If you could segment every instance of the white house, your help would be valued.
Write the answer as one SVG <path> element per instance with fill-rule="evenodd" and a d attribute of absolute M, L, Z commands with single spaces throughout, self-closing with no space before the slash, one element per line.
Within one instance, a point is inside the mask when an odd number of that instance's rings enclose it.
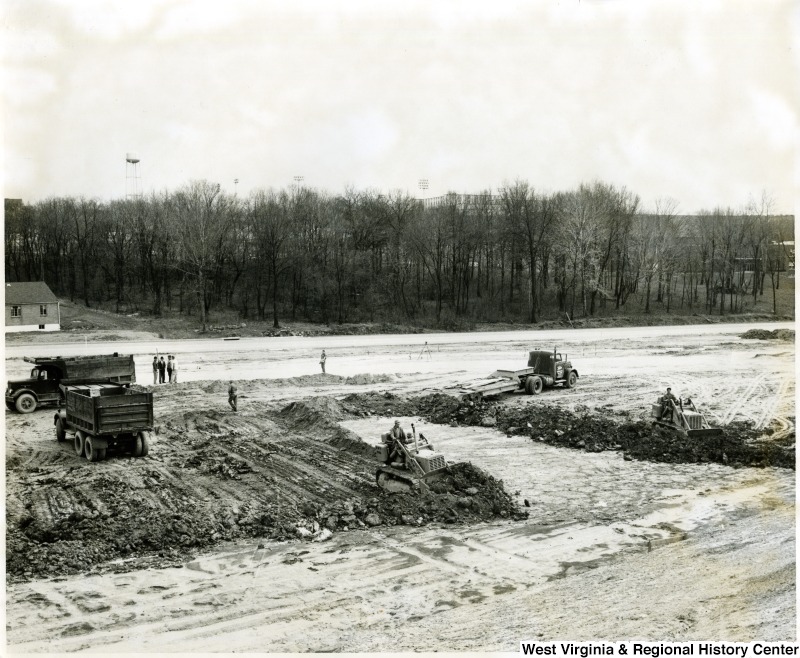
<path fill-rule="evenodd" d="M 42 331 L 60 331 L 60 307 L 59 302 L 55 295 L 43 281 L 36 282 L 23 282 L 5 283 L 5 332 Z"/>

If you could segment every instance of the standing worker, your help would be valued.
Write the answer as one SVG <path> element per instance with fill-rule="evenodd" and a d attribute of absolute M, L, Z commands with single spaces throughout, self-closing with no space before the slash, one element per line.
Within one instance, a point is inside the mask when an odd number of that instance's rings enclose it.
<path fill-rule="evenodd" d="M 165 383 L 166 365 L 163 355 L 158 362 L 159 383 Z"/>
<path fill-rule="evenodd" d="M 166 368 L 167 376 L 167 381 L 172 384 L 173 380 L 173 359 L 172 355 L 168 355 L 167 360 Z"/>
<path fill-rule="evenodd" d="M 237 389 L 232 380 L 229 383 L 228 396 L 228 400 L 231 407 L 234 412 L 237 411 L 237 404 L 238 398 Z"/>
<path fill-rule="evenodd" d="M 320 364 L 322 371 L 323 374 L 325 374 L 326 354 L 324 349 L 323 348 L 320 359 Z"/>
<path fill-rule="evenodd" d="M 158 367 L 158 359 L 157 355 L 155 356 L 154 356 L 152 365 L 153 371 L 153 382 L 155 386 L 158 382 L 158 376 L 159 372 Z"/>
<path fill-rule="evenodd" d="M 171 357 L 172 361 L 172 377 L 171 381 L 174 383 L 177 383 L 177 379 L 178 375 L 177 374 L 178 370 L 177 361 L 176 357 L 174 355 Z"/>

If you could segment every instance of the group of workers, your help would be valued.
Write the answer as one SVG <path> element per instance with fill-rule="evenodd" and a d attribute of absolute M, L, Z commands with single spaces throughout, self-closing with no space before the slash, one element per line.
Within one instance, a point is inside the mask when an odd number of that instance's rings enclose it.
<path fill-rule="evenodd" d="M 154 384 L 173 383 L 177 383 L 178 364 L 174 355 L 168 355 L 168 359 L 165 363 L 164 357 L 154 356 L 152 364 Z"/>

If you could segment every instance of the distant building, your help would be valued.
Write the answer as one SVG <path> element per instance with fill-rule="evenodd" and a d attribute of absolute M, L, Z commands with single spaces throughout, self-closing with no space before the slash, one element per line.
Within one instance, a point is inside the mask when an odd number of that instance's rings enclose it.
<path fill-rule="evenodd" d="M 5 290 L 5 332 L 42 331 L 60 331 L 60 307 L 58 299 L 43 281 L 38 282 L 22 282 L 6 283 Z"/>

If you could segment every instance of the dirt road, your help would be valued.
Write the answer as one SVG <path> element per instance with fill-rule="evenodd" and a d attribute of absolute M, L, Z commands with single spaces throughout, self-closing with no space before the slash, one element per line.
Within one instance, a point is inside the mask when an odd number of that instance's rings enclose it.
<path fill-rule="evenodd" d="M 55 556 L 64 560 L 62 574 L 81 568 L 68 563 L 84 550 L 83 575 L 25 576 L 7 584 L 7 636 L 11 651 L 460 651 L 516 651 L 520 639 L 795 639 L 795 473 L 785 468 L 731 468 L 718 464 L 666 464 L 624 460 L 619 452 L 588 453 L 560 448 L 483 428 L 443 426 L 408 417 L 452 461 L 468 461 L 503 482 L 512 502 L 528 519 L 486 519 L 457 506 L 458 520 L 438 516 L 435 505 L 413 510 L 377 495 L 370 481 L 375 459 L 370 447 L 391 422 L 391 413 L 355 418 L 343 413 L 335 398 L 371 391 L 420 394 L 524 364 L 531 336 L 506 334 L 467 336 L 342 337 L 342 342 L 289 339 L 202 345 L 190 341 L 158 348 L 180 356 L 182 384 L 155 388 L 159 431 L 147 459 L 117 457 L 95 465 L 79 459 L 54 440 L 51 412 L 7 416 L 7 502 L 10 527 L 28 515 L 28 530 L 73 533 Z M 641 415 L 665 385 L 698 401 L 715 425 L 745 419 L 772 432 L 772 439 L 794 440 L 794 343 L 738 339 L 749 325 L 536 334 L 537 344 L 554 340 L 581 371 L 577 389 L 548 391 L 537 397 L 506 396 L 503 405 L 559 405 Z M 94 344 L 96 351 L 136 352 L 140 382 L 146 382 L 152 345 Z M 132 534 L 104 543 L 81 528 L 94 528 L 105 519 Z M 243 381 L 239 415 L 226 411 L 225 382 L 230 377 Z M 6 354 L 9 377 L 25 372 L 16 357 L 29 351 L 16 346 Z M 166 548 L 147 547 L 144 526 L 161 527 Z M 313 375 L 320 347 L 327 348 L 329 376 Z M 318 541 L 284 540 L 302 522 Z M 98 506 L 90 502 L 92 487 L 113 492 Z M 334 520 L 332 534 L 308 521 L 314 516 Z M 362 523 L 371 508 L 383 515 L 375 527 Z M 191 545 L 196 532 L 212 541 L 199 549 Z M 59 354 L 80 353 L 87 346 L 59 346 Z M 323 396 L 298 408 L 290 403 L 311 396 Z M 54 550 L 52 542 L 36 544 L 36 550 Z M 174 497 L 168 510 L 161 491 Z"/>

